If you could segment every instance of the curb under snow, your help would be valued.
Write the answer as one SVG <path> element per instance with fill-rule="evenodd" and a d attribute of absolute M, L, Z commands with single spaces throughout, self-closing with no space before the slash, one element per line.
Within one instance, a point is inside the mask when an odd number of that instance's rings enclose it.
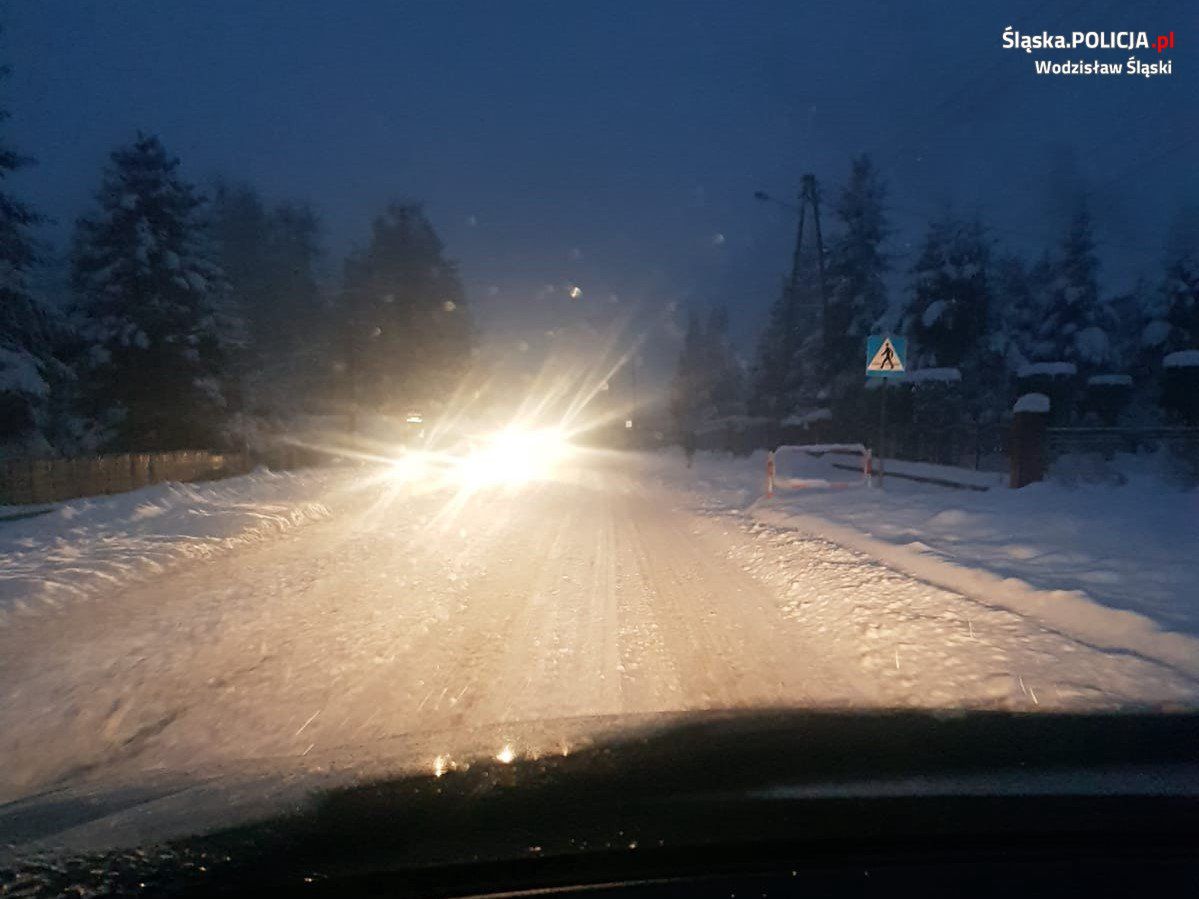
<path fill-rule="evenodd" d="M 1103 606 L 1077 590 L 1041 590 L 1015 578 L 1005 578 L 981 568 L 968 567 L 874 537 L 856 529 L 815 516 L 753 505 L 746 510 L 753 519 L 775 527 L 797 531 L 816 539 L 824 539 L 863 554 L 909 576 L 992 607 L 1001 608 L 1025 616 L 1064 634 L 1104 650 L 1130 652 L 1168 665 L 1192 677 L 1199 678 L 1199 639 L 1179 633 L 1162 630 L 1152 619 L 1140 613 Z"/>

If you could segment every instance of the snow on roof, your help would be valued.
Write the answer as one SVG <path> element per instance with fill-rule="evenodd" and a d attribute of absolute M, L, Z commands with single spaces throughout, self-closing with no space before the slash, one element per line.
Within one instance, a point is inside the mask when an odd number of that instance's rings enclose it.
<path fill-rule="evenodd" d="M 1033 392 L 1022 395 L 1015 404 L 1013 408 L 1013 412 L 1046 413 L 1050 412 L 1050 398 L 1045 394 Z"/>
<path fill-rule="evenodd" d="M 794 415 L 784 418 L 782 422 L 783 426 L 799 426 L 806 427 L 814 423 L 825 420 L 830 420 L 833 416 L 831 410 L 826 408 L 821 408 L 799 415 Z"/>
<path fill-rule="evenodd" d="M 1133 382 L 1132 377 L 1126 374 L 1101 374 L 1089 377 L 1086 383 L 1090 386 L 1131 386 Z"/>
<path fill-rule="evenodd" d="M 905 379 L 908 383 L 935 382 L 957 382 L 961 380 L 961 373 L 957 367 L 934 367 L 914 370 L 906 372 Z"/>
<path fill-rule="evenodd" d="M 1077 372 L 1077 367 L 1072 362 L 1057 361 L 1059 362 L 1037 362 L 1024 364 L 1018 370 L 1017 375 L 1022 378 L 1040 375 L 1057 376 L 1074 376 Z"/>
<path fill-rule="evenodd" d="M 1199 367 L 1199 349 L 1189 349 L 1171 353 L 1165 356 L 1163 360 L 1163 367 L 1170 368 Z"/>

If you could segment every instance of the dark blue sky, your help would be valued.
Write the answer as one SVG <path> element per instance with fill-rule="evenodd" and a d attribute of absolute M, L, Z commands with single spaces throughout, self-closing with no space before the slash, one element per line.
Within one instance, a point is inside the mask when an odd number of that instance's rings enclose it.
<path fill-rule="evenodd" d="M 1199 197 L 1196 157 L 1199 35 L 1193 4 L 1181 2 L 835 2 L 405 2 L 401 0 L 39 0 L 4 5 L 3 56 L 15 70 L 5 92 L 10 140 L 40 162 L 14 179 L 14 189 L 60 223 L 45 233 L 60 245 L 94 189 L 107 152 L 139 128 L 159 133 L 196 181 L 219 173 L 251 181 L 272 198 L 295 197 L 313 202 L 324 217 L 333 276 L 346 249 L 366 238 L 370 218 L 392 197 L 422 198 L 463 272 L 472 301 L 487 323 L 527 326 L 562 306 L 565 287 L 578 284 L 590 309 L 727 301 L 748 344 L 785 268 L 792 226 L 785 212 L 753 202 L 752 191 L 793 192 L 803 171 L 815 171 L 831 200 L 854 152 L 870 151 L 891 185 L 897 269 L 927 217 L 945 204 L 985 214 L 1002 243 L 1031 252 L 1053 237 L 1052 172 L 1092 190 L 1110 284 L 1157 263 L 1163 228 L 1181 201 Z M 1174 75 L 1155 79 L 1036 77 L 1031 56 L 1000 47 L 1007 25 L 1023 31 L 1175 30 Z M 1123 62 L 1129 53 L 1061 53 Z"/>

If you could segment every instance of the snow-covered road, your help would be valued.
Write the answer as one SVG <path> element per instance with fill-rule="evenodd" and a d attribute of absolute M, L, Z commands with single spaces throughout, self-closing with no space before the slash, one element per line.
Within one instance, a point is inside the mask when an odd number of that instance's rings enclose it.
<path fill-rule="evenodd" d="M 237 760 L 326 758 L 349 746 L 367 755 L 391 736 L 554 717 L 750 706 L 975 706 L 1035 709 L 1088 708 L 1138 702 L 1195 704 L 1197 682 L 1179 669 L 1132 653 L 1105 651 L 1029 618 L 931 585 L 839 544 L 771 527 L 662 481 L 658 460 L 603 455 L 580 463 L 559 480 L 476 494 L 447 516 L 445 494 L 396 491 L 355 470 L 313 480 L 321 494 L 299 498 L 329 511 L 326 517 L 125 583 L 58 607 L 6 617 L 0 629 L 0 802 L 61 782 L 154 771 L 186 772 Z"/>

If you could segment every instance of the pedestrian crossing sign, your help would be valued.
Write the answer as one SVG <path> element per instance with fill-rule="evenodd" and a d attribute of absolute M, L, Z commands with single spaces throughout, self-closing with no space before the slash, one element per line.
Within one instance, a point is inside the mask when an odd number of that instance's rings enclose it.
<path fill-rule="evenodd" d="M 906 369 L 906 338 L 887 336 L 869 336 L 866 343 L 866 376 L 871 377 L 891 377 L 903 374 Z"/>

